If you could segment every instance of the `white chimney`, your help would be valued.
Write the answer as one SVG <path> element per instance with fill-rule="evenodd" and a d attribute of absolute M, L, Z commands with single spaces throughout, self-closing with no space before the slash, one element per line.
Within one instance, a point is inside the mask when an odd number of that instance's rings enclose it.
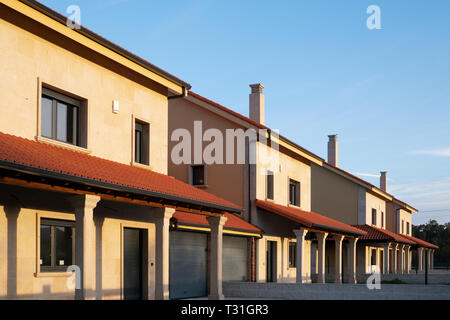
<path fill-rule="evenodd" d="M 328 135 L 329 139 L 328 144 L 328 163 L 336 167 L 338 167 L 338 147 L 337 136 L 339 135 L 335 134 L 337 135 Z"/>
<path fill-rule="evenodd" d="M 249 117 L 253 120 L 264 125 L 264 112 L 265 100 L 262 91 L 264 87 L 262 84 L 258 83 L 256 84 L 251 84 L 250 86 L 251 88 L 251 92 L 249 96 Z"/>
<path fill-rule="evenodd" d="M 384 171 L 379 172 L 381 173 L 380 178 L 380 189 L 385 192 L 387 192 L 387 173 L 388 172 Z"/>

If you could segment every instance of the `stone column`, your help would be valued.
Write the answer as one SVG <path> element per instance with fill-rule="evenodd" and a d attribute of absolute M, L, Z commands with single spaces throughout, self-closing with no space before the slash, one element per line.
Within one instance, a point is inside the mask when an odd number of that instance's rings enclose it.
<path fill-rule="evenodd" d="M 423 271 L 423 248 L 419 247 L 417 250 L 418 264 L 418 271 Z"/>
<path fill-rule="evenodd" d="M 223 300 L 224 298 L 222 291 L 222 261 L 223 227 L 227 219 L 225 216 L 211 216 L 207 218 L 207 219 L 211 229 L 210 256 L 209 272 L 210 282 L 210 288 L 209 292 L 208 299 L 217 300 Z"/>
<path fill-rule="evenodd" d="M 325 250 L 326 238 L 328 234 L 327 232 L 322 233 L 316 232 L 316 237 L 318 241 L 317 247 L 318 249 L 318 278 L 317 282 L 320 283 L 325 283 Z"/>
<path fill-rule="evenodd" d="M 334 282 L 337 283 L 342 283 L 342 243 L 344 236 L 338 235 L 334 235 L 333 238 L 335 242 L 335 266 L 334 270 L 335 270 Z"/>
<path fill-rule="evenodd" d="M 393 274 L 397 274 L 397 257 L 398 259 L 397 252 L 398 244 L 393 244 L 392 247 L 392 258 L 393 256 L 392 263 L 392 272 Z"/>
<path fill-rule="evenodd" d="M 293 230 L 293 231 L 296 236 L 296 282 L 299 283 L 303 283 L 307 282 L 307 280 L 305 260 L 304 253 L 305 255 L 305 237 L 308 232 L 309 231 L 305 229 L 302 229 L 298 230 Z"/>
<path fill-rule="evenodd" d="M 347 283 L 355 284 L 357 283 L 356 274 L 356 244 L 358 240 L 357 238 L 349 238 L 348 241 L 348 276 Z"/>
<path fill-rule="evenodd" d="M 156 232 L 156 250 L 155 261 L 156 259 L 155 268 L 155 299 L 160 300 L 169 300 L 169 235 L 170 219 L 176 210 L 172 208 L 160 207 L 162 208 L 150 208 L 151 214 L 155 218 Z"/>
<path fill-rule="evenodd" d="M 75 215 L 75 261 L 81 272 L 81 288 L 75 290 L 75 297 L 79 300 L 95 299 L 96 274 L 95 261 L 95 249 L 96 245 L 95 238 L 95 229 L 93 216 L 94 210 L 101 198 L 99 196 L 91 195 L 78 195 L 70 199 L 74 209 Z"/>
<path fill-rule="evenodd" d="M 431 261 L 430 259 L 431 266 L 430 264 L 430 269 L 434 269 L 434 254 L 435 250 L 433 248 L 431 251 Z"/>
<path fill-rule="evenodd" d="M 7 285 L 6 291 L 8 299 L 17 299 L 17 263 L 18 259 L 17 242 L 18 235 L 17 230 L 17 223 L 21 207 L 14 205 L 4 207 L 5 214 L 7 219 L 7 273 L 7 277 L 6 281 Z"/>
<path fill-rule="evenodd" d="M 405 267 L 404 258 L 403 250 L 405 246 L 406 245 L 399 245 L 399 265 L 398 272 L 399 274 L 403 274 L 404 272 L 404 265 Z"/>
<path fill-rule="evenodd" d="M 408 246 L 405 246 L 405 273 L 408 274 L 410 273 L 410 256 L 411 252 L 410 251 L 410 246 L 406 245 Z"/>
<path fill-rule="evenodd" d="M 385 274 L 388 274 L 389 272 L 389 268 L 390 262 L 389 255 L 390 243 L 387 243 L 384 248 L 384 270 L 381 270 L 379 271 Z"/>
<path fill-rule="evenodd" d="M 428 269 L 430 272 L 431 268 L 431 249 L 427 249 L 428 251 L 428 255 L 427 259 Z"/>

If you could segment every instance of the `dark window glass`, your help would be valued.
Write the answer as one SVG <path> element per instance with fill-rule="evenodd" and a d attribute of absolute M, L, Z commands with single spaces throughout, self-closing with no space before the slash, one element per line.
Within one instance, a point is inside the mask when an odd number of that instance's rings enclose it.
<path fill-rule="evenodd" d="M 296 267 L 296 243 L 294 242 L 289 242 L 289 267 L 294 268 Z"/>
<path fill-rule="evenodd" d="M 289 183 L 289 203 L 296 206 L 300 206 L 300 183 L 296 181 L 292 180 L 290 180 Z"/>
<path fill-rule="evenodd" d="M 192 166 L 192 184 L 195 185 L 205 185 L 205 170 L 204 165 L 198 165 L 196 166 Z"/>
<path fill-rule="evenodd" d="M 377 221 L 376 222 L 377 218 L 376 220 L 377 216 L 377 211 L 376 209 L 372 209 L 372 225 L 376 225 Z"/>
<path fill-rule="evenodd" d="M 56 265 L 59 266 L 68 266 L 72 264 L 72 227 L 55 226 L 55 237 Z"/>
<path fill-rule="evenodd" d="M 65 271 L 67 267 L 74 264 L 74 247 L 75 243 L 74 230 L 74 222 L 61 220 L 49 219 L 41 219 L 41 224 L 40 228 L 41 232 L 40 255 L 41 262 L 40 260 L 41 271 Z"/>
<path fill-rule="evenodd" d="M 407 228 L 406 232 L 409 236 L 410 230 L 410 225 L 408 221 L 407 224 Z"/>
<path fill-rule="evenodd" d="M 371 265 L 376 265 L 376 257 L 377 253 L 376 249 L 372 249 L 371 261 Z"/>
<path fill-rule="evenodd" d="M 384 212 L 381 212 L 381 227 L 384 227 Z"/>
<path fill-rule="evenodd" d="M 43 89 L 44 92 L 41 101 L 41 135 L 45 137 L 72 144 L 79 145 L 80 119 L 80 107 L 79 109 L 80 102 L 71 98 L 47 89 Z M 72 104 L 66 101 L 72 102 Z"/>
<path fill-rule="evenodd" d="M 51 266 L 51 227 L 47 225 L 41 225 L 40 232 L 40 260 L 41 258 L 40 265 L 43 266 Z"/>
<path fill-rule="evenodd" d="M 50 138 L 52 138 L 52 100 L 48 98 L 44 97 L 42 97 L 41 106 L 42 107 L 41 114 L 41 132 L 42 136 Z"/>
<path fill-rule="evenodd" d="M 267 174 L 267 199 L 269 199 L 273 200 L 274 198 L 274 176 L 272 171 L 268 171 Z"/>

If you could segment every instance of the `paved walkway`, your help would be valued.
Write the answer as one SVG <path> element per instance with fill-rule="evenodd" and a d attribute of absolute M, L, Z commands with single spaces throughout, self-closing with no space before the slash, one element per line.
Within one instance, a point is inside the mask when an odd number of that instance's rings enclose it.
<path fill-rule="evenodd" d="M 302 300 L 314 300 L 318 299 L 325 300 L 390 300 L 394 299 L 401 300 L 450 300 L 450 285 L 435 285 L 391 284 L 381 284 L 381 289 L 375 289 L 369 290 L 365 284 L 349 285 L 351 284 L 306 284 L 284 283 L 236 283 L 228 282 L 223 284 L 224 295 L 230 299 L 234 297 L 245 298 L 285 299 Z"/>

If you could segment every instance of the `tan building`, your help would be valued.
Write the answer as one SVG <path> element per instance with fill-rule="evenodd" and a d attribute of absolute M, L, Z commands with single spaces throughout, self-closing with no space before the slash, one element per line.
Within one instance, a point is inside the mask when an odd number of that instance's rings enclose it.
<path fill-rule="evenodd" d="M 222 257 L 233 253 L 232 248 L 222 253 L 222 234 L 237 234 L 251 238 L 259 235 L 261 230 L 238 218 L 242 211 L 240 206 L 168 176 L 168 100 L 183 97 L 190 85 L 84 28 L 70 29 L 64 17 L 35 1 L 1 0 L 0 5 L 0 115 L 0 298 L 5 299 L 166 299 L 170 298 L 172 261 L 171 257 L 172 229 L 202 228 L 207 231 L 204 275 L 207 279 L 203 294 L 215 299 L 222 299 Z M 189 285 L 181 283 L 177 289 L 186 291 Z"/>
<path fill-rule="evenodd" d="M 356 282 L 356 273 L 363 275 L 371 273 L 375 264 L 383 272 L 409 272 L 411 263 L 411 249 L 416 249 L 420 252 L 425 248 L 431 252 L 436 247 L 411 237 L 411 214 L 417 210 L 395 198 L 381 189 L 344 171 L 337 166 L 338 160 L 337 135 L 330 136 L 328 162 L 284 137 L 280 136 L 264 125 L 264 98 L 262 84 L 250 85 L 249 108 L 250 119 L 191 91 L 184 99 L 169 101 L 169 174 L 201 189 L 223 197 L 244 207 L 244 216 L 247 221 L 261 228 L 264 232 L 263 237 L 256 242 L 254 262 L 256 270 L 251 280 L 258 281 L 306 282 L 315 281 Z M 218 130 L 225 145 L 229 143 L 228 137 L 240 130 L 246 133 L 250 130 L 262 132 L 254 144 L 248 136 L 245 142 L 245 163 L 237 163 L 237 145 L 233 145 L 233 162 L 226 162 L 226 149 L 220 157 L 209 163 L 200 157 L 190 157 L 187 162 L 174 162 L 171 158 L 181 139 L 174 133 L 181 128 L 187 130 L 191 137 L 200 136 L 200 155 L 211 143 L 212 139 L 201 139 L 208 130 Z M 196 146 L 190 144 L 189 156 L 194 155 Z M 253 165 L 250 160 L 253 146 L 256 159 Z M 202 176 L 202 183 L 196 183 L 196 175 Z M 322 226 L 316 220 L 329 218 Z M 386 174 L 383 172 L 385 190 L 387 186 Z M 239 143 L 239 137 L 234 142 Z M 301 240 L 301 246 L 296 245 Z"/>
<path fill-rule="evenodd" d="M 356 240 L 366 232 L 334 219 L 331 219 L 311 211 L 311 169 L 313 162 L 321 166 L 324 160 L 285 138 L 277 135 L 264 125 L 264 99 L 262 84 L 251 85 L 250 101 L 250 113 L 255 119 L 247 118 L 191 91 L 185 98 L 169 101 L 169 174 L 198 188 L 223 197 L 228 200 L 244 207 L 244 218 L 264 231 L 262 238 L 257 240 L 254 247 L 255 255 L 250 260 L 254 265 L 253 281 L 311 282 L 314 277 L 320 282 L 325 281 L 325 243 L 333 246 L 326 251 L 334 250 L 343 251 L 348 262 L 343 263 L 349 276 L 344 280 L 349 282 L 356 281 Z M 179 145 L 185 142 L 180 137 L 180 133 L 185 131 L 192 140 L 200 139 L 196 147 L 195 142 L 188 145 L 188 150 L 183 153 L 190 156 L 179 162 Z M 223 142 L 222 151 L 216 151 L 220 156 L 211 161 L 204 157 L 213 140 Z M 342 282 L 342 269 L 338 269 L 333 272 L 335 282 Z M 336 255 L 336 264 L 342 267 L 342 255 Z M 215 139 L 210 139 L 208 135 L 215 132 Z M 252 136 L 250 132 L 257 132 L 259 137 Z M 239 151 L 242 157 L 245 161 L 239 162 Z M 195 157 L 196 152 L 203 156 Z M 253 268 L 251 264 L 247 268 Z"/>
<path fill-rule="evenodd" d="M 431 256 L 437 247 L 433 245 L 412 237 L 412 214 L 419 212 L 415 208 L 397 199 L 387 192 L 387 172 L 380 172 L 380 188 L 339 168 L 338 158 L 339 160 L 337 135 L 330 135 L 328 143 L 328 161 L 320 165 L 312 165 L 312 209 L 330 217 L 337 219 L 366 231 L 367 235 L 361 237 L 357 247 L 358 274 L 366 274 L 371 272 L 376 265 L 382 273 L 409 273 L 411 269 L 412 249 L 417 250 L 420 260 L 424 260 L 423 249 L 428 250 Z M 420 264 L 419 270 L 423 270 L 424 264 Z"/>

